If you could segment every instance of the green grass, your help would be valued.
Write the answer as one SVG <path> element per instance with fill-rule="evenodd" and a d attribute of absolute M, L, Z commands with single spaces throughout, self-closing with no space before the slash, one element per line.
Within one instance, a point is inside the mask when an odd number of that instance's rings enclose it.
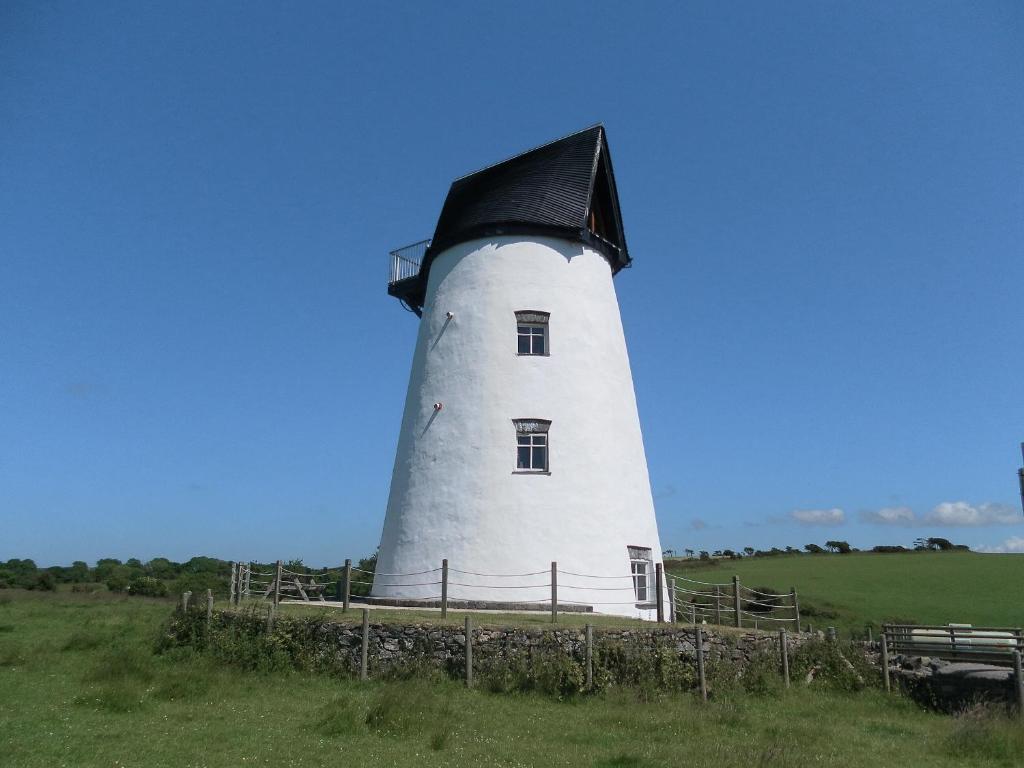
<path fill-rule="evenodd" d="M 798 686 L 787 692 L 774 688 L 765 695 L 728 695 L 704 705 L 688 693 L 645 700 L 629 689 L 565 702 L 533 695 L 497 695 L 437 679 L 371 683 L 296 673 L 255 674 L 213 665 L 208 658 L 183 651 L 156 657 L 150 652 L 158 629 L 171 610 L 171 602 L 98 595 L 24 593 L 11 590 L 0 596 L 0 655 L 0 764 L 14 768 L 41 766 L 239 766 L 252 764 L 288 766 L 453 766 L 476 765 L 531 766 L 801 766 L 812 765 L 852 767 L 903 763 L 924 766 L 1014 766 L 1024 761 L 1024 728 L 998 716 L 976 713 L 956 719 L 922 711 L 904 699 L 871 691 L 848 695 Z"/>
<path fill-rule="evenodd" d="M 426 623 L 445 626 L 463 625 L 466 617 L 471 617 L 474 627 L 507 626 L 532 627 L 543 629 L 552 627 L 550 613 L 545 611 L 510 613 L 449 610 L 447 618 L 442 619 L 438 610 L 391 609 L 383 608 L 371 608 L 370 617 L 371 622 L 405 623 Z M 588 623 L 601 627 L 616 628 L 651 628 L 651 622 L 621 617 L 579 612 L 560 612 L 558 616 L 556 627 L 583 627 Z M 282 603 L 279 610 L 286 614 L 299 616 L 318 615 L 340 623 L 362 623 L 362 605 L 354 603 L 347 614 L 336 608 L 322 608 L 316 602 L 308 604 Z M 258 599 L 251 603 L 260 604 Z"/>
<path fill-rule="evenodd" d="M 1024 576 L 1024 556 L 962 552 L 917 552 L 901 554 L 852 553 L 845 555 L 796 555 L 720 561 L 718 565 L 700 567 L 699 563 L 669 562 L 666 571 L 705 582 L 728 582 L 735 573 L 743 584 L 786 591 L 797 586 L 805 624 L 810 623 L 817 629 L 832 625 L 846 631 L 862 631 L 868 622 L 878 627 L 885 621 L 932 624 L 959 622 L 993 626 L 1024 626 L 1024 605 L 1019 598 Z M 810 615 L 814 610 L 836 611 L 837 617 Z"/>

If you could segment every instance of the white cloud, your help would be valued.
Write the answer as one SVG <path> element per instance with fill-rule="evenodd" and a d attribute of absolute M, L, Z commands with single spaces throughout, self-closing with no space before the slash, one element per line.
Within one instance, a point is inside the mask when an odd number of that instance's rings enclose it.
<path fill-rule="evenodd" d="M 1024 553 L 1024 537 L 1010 537 L 1004 541 L 1001 545 L 990 547 L 979 547 L 976 551 L 988 553 Z"/>
<path fill-rule="evenodd" d="M 859 518 L 864 522 L 875 524 L 890 525 L 903 525 L 907 526 L 915 524 L 917 520 L 913 510 L 908 507 L 902 506 L 900 507 L 888 507 L 872 511 L 864 511 L 860 513 Z"/>
<path fill-rule="evenodd" d="M 951 526 L 977 526 L 1019 524 L 1024 522 L 1024 517 L 1013 507 L 1007 504 L 991 503 L 982 504 L 975 506 L 963 501 L 939 503 L 929 514 L 924 517 L 924 522 L 929 524 Z"/>
<path fill-rule="evenodd" d="M 818 526 L 831 526 L 842 525 L 845 521 L 845 514 L 843 510 L 838 508 L 823 510 L 795 510 L 790 513 L 790 518 L 795 521 L 803 525 Z"/>

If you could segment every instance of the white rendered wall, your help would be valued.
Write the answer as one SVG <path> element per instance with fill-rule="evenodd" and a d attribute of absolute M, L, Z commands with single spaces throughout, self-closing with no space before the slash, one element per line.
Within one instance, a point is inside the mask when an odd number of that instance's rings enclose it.
<path fill-rule="evenodd" d="M 627 352 L 610 266 L 601 253 L 562 239 L 505 236 L 459 244 L 439 254 L 431 266 L 425 304 L 413 362 L 377 566 L 378 574 L 427 572 L 449 559 L 449 600 L 549 601 L 550 588 L 508 589 L 499 587 L 548 584 L 550 561 L 557 561 L 559 570 L 622 578 L 596 579 L 559 575 L 558 601 L 592 604 L 595 611 L 654 618 L 651 610 L 637 610 L 631 590 L 628 545 L 650 548 L 655 562 L 661 562 L 661 551 Z M 549 419 L 549 474 L 516 474 L 516 434 L 513 418 Z M 549 311 L 549 356 L 518 356 L 516 310 Z M 439 596 L 440 586 L 389 586 L 440 580 L 439 571 L 405 578 L 376 576 L 373 597 L 423 598 Z M 487 577 L 462 574 L 456 570 L 490 574 L 545 572 L 531 577 Z"/>

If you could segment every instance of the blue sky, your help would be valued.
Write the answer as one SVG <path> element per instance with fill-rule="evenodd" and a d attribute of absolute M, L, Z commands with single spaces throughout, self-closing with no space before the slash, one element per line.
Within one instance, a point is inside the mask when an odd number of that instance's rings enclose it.
<path fill-rule="evenodd" d="M 939 534 L 976 547 L 1024 549 L 1015 471 L 1024 434 L 1024 44 L 1024 8 L 1018 3 L 778 3 L 556 4 L 120 3 L 3 3 L 0 8 L 0 555 L 50 563 L 101 557 L 299 558 L 329 564 L 372 551 L 379 538 L 417 323 L 385 294 L 387 250 L 430 236 L 450 181 L 466 172 L 599 121 L 607 127 L 634 268 L 616 277 L 664 546 L 680 550 L 797 545 L 841 537 L 860 547 Z"/>

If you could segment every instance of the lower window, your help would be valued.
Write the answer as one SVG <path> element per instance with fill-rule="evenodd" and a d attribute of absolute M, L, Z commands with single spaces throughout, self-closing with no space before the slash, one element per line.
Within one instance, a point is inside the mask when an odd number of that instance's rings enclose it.
<path fill-rule="evenodd" d="M 654 567 L 650 548 L 628 546 L 628 550 L 631 566 L 631 573 L 637 602 L 644 603 L 649 602 L 653 590 L 651 583 Z"/>
<path fill-rule="evenodd" d="M 551 422 L 547 420 L 534 419 L 513 420 L 516 427 L 517 446 L 516 467 L 516 472 L 549 472 L 549 451 L 548 432 Z"/>

